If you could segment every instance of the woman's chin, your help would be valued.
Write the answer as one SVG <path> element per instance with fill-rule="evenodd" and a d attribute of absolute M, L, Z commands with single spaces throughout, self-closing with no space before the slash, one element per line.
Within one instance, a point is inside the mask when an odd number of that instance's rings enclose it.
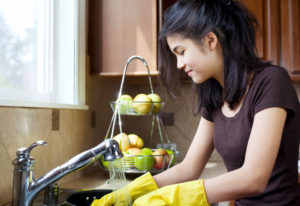
<path fill-rule="evenodd" d="M 203 79 L 195 78 L 191 77 L 192 81 L 196 84 L 200 84 L 204 82 Z"/>

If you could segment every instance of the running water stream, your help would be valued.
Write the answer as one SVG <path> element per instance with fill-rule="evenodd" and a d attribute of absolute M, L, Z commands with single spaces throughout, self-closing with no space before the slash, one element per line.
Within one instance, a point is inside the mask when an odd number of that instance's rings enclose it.
<path fill-rule="evenodd" d="M 122 158 L 120 158 L 113 161 L 108 161 L 108 167 L 110 178 L 108 183 L 110 184 L 112 189 L 114 192 L 114 205 L 117 206 L 131 206 L 132 202 L 128 187 L 124 187 L 129 183 L 126 179 L 124 171 Z"/>

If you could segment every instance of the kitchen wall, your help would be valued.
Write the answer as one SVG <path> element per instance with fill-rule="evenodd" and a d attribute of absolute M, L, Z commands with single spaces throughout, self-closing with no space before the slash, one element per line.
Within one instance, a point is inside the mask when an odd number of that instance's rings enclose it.
<path fill-rule="evenodd" d="M 0 160 L 1 164 L 0 171 L 0 206 L 5 205 L 10 205 L 12 197 L 13 167 L 12 162 L 16 155 L 16 150 L 20 147 L 28 146 L 35 141 L 41 139 L 47 141 L 49 145 L 36 148 L 32 151 L 32 155 L 35 159 L 35 177 L 39 177 L 51 169 L 65 162 L 76 154 L 94 146 L 103 140 L 107 130 L 112 114 L 108 103 L 116 97 L 120 84 L 120 78 L 113 78 L 96 76 L 91 76 L 87 74 L 87 103 L 90 110 L 81 110 L 59 109 L 59 130 L 52 130 L 52 109 L 19 108 L 11 107 L 0 107 Z M 178 160 L 182 160 L 187 150 L 195 132 L 200 118 L 192 115 L 193 102 L 191 89 L 191 85 L 187 84 L 182 85 L 182 98 L 175 102 L 169 99 L 164 89 L 159 86 L 159 84 L 155 84 L 154 88 L 155 92 L 161 95 L 166 104 L 163 111 L 174 114 L 174 126 L 165 126 L 170 141 L 176 143 L 179 152 Z M 145 141 L 146 146 L 150 144 L 149 137 L 152 117 L 128 117 L 123 119 L 124 132 L 129 133 L 135 133 L 141 136 Z M 72 180 L 88 173 L 95 172 L 99 173 L 99 178 L 106 178 L 105 173 L 95 165 L 93 165 L 78 172 L 73 173 L 63 178 L 59 183 Z M 136 84 L 132 81 L 125 85 L 124 92 L 134 95 L 138 93 L 149 93 L 149 86 L 144 84 Z M 211 160 L 217 161 L 221 160 L 215 152 Z M 295 83 L 299 97 L 300 95 L 300 83 Z M 158 142 L 157 138 L 154 142 Z"/>
<path fill-rule="evenodd" d="M 0 160 L 1 164 L 0 169 L 0 205 L 11 205 L 12 196 L 13 168 L 12 162 L 16 157 L 16 150 L 21 147 L 27 147 L 37 140 L 44 140 L 48 142 L 48 146 L 38 147 L 33 149 L 31 154 L 35 159 L 35 177 L 39 177 L 51 169 L 62 164 L 78 153 L 90 148 L 103 141 L 106 130 L 112 114 L 107 102 L 114 98 L 115 92 L 119 86 L 119 81 L 114 81 L 107 79 L 103 79 L 98 76 L 91 76 L 87 75 L 87 103 L 89 106 L 89 110 L 81 110 L 59 109 L 59 130 L 52 130 L 52 109 L 46 109 L 26 108 L 4 107 L 0 107 Z M 90 166 L 78 172 L 75 172 L 63 178 L 60 182 L 67 181 L 89 172 L 99 172 L 100 178 L 103 176 L 104 172 L 97 167 Z M 92 112 L 96 112 L 96 119 L 92 122 Z"/>

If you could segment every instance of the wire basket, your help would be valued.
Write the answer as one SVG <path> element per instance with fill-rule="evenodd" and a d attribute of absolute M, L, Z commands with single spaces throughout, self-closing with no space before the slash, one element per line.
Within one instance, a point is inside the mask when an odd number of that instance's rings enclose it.
<path fill-rule="evenodd" d="M 171 167 L 175 164 L 176 157 L 175 153 L 171 154 L 151 155 L 138 155 L 124 154 L 124 156 L 121 161 L 122 161 L 122 165 L 121 167 L 119 166 L 115 168 L 119 170 L 120 171 L 122 171 L 126 173 L 143 173 L 150 172 L 154 174 L 159 173 Z M 102 160 L 101 162 L 101 166 L 104 170 L 108 170 L 108 167 L 107 162 Z"/>
<path fill-rule="evenodd" d="M 110 102 L 110 105 L 113 111 L 113 115 L 108 129 L 106 134 L 105 139 L 114 137 L 114 133 L 117 123 L 121 134 L 123 133 L 122 128 L 122 124 L 121 115 L 131 115 L 140 116 L 151 115 L 153 116 L 150 134 L 150 139 L 151 145 L 153 140 L 153 134 L 155 126 L 157 127 L 160 141 L 161 144 L 167 143 L 170 150 L 168 154 L 148 154 L 138 155 L 126 154 L 126 152 L 123 152 L 124 157 L 122 159 L 122 167 L 119 168 L 126 173 L 144 173 L 149 171 L 153 173 L 157 173 L 167 169 L 174 165 L 175 161 L 178 151 L 172 147 L 166 132 L 164 129 L 163 124 L 158 114 L 164 106 L 164 102 L 156 102 L 134 101 L 126 101 L 120 100 L 122 93 L 127 69 L 130 62 L 134 60 L 138 60 L 142 61 L 146 68 L 148 73 L 148 77 L 151 94 L 154 94 L 150 73 L 148 65 L 146 61 L 142 57 L 138 56 L 133 56 L 128 59 L 124 69 L 119 92 L 118 94 L 117 101 Z M 101 165 L 102 169 L 108 169 L 102 158 Z M 120 148 L 126 148 L 120 142 Z M 154 152 L 156 149 L 150 149 Z"/>
<path fill-rule="evenodd" d="M 164 106 L 164 102 L 154 102 L 136 101 L 114 101 L 110 103 L 110 105 L 113 111 L 115 110 L 118 105 L 119 107 L 119 113 L 123 115 L 133 115 L 137 116 L 152 115 L 158 114 L 162 109 Z"/>

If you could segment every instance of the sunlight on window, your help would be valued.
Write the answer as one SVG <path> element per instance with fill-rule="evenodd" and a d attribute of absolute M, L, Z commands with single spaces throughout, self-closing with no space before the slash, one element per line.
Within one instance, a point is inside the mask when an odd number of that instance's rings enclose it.
<path fill-rule="evenodd" d="M 84 36 L 78 36 L 80 26 L 76 25 L 79 21 L 81 7 L 83 12 L 85 4 L 78 0 L 0 0 L 0 99 L 32 101 L 65 104 L 77 104 L 84 101 L 78 100 L 78 78 L 78 59 L 83 58 L 78 56 L 78 45 L 81 45 L 80 41 L 84 41 Z M 84 12 L 80 15 L 84 18 Z"/>
<path fill-rule="evenodd" d="M 19 90 L 32 90 L 35 86 L 26 83 L 30 78 L 34 78 L 35 71 L 36 47 L 36 43 L 35 38 L 37 30 L 36 15 L 36 0 L 23 1 L 13 0 L 8 1 L 4 0 L 0 0 L 0 44 L 1 48 L 0 53 L 0 77 L 1 87 Z M 31 72 L 32 76 L 27 75 Z"/>

